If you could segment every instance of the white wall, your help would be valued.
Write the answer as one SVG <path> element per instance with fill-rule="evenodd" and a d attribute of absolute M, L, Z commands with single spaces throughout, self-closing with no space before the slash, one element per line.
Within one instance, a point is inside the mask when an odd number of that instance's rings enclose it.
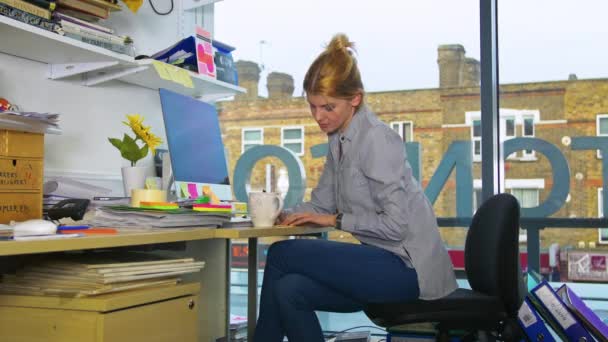
<path fill-rule="evenodd" d="M 61 114 L 60 125 L 63 135 L 47 135 L 45 139 L 45 155 L 44 162 L 45 176 L 68 176 L 75 179 L 110 188 L 113 195 L 121 196 L 123 192 L 120 167 L 130 165 L 108 141 L 108 137 L 122 138 L 123 134 L 131 131 L 121 122 L 126 120 L 125 114 L 139 113 L 145 117 L 144 123 L 152 127 L 152 132 L 162 137 L 164 144 L 160 148 L 166 148 L 166 140 L 158 91 L 144 88 L 117 81 L 113 81 L 92 87 L 81 86 L 79 76 L 68 80 L 51 80 L 46 78 L 47 64 L 0 53 L 0 96 L 19 106 L 23 111 L 54 112 Z M 206 18 L 207 29 L 213 32 L 213 5 L 206 6 L 204 10 L 181 12 L 181 0 L 175 0 L 175 9 L 169 16 L 159 16 L 153 13 L 147 0 L 135 15 L 127 9 L 113 14 L 105 24 L 117 28 L 118 33 L 130 35 L 134 38 L 137 51 L 147 54 L 168 47 L 179 40 L 183 31 L 185 35 L 192 34 L 183 28 L 192 27 L 194 23 L 203 24 L 202 17 Z M 150 154 L 146 159 L 138 162 L 138 166 L 149 166 L 149 174 L 153 175 L 152 158 Z M 164 12 L 167 2 L 154 1 L 158 10 Z"/>
<path fill-rule="evenodd" d="M 164 138 L 164 127 L 158 92 L 117 81 L 113 81 L 94 87 L 81 86 L 79 78 L 67 81 L 56 81 L 45 78 L 47 65 L 11 56 L 0 54 L 0 96 L 19 106 L 22 111 L 55 112 L 60 114 L 60 126 L 64 133 L 60 135 L 45 135 L 45 176 L 68 175 L 84 181 L 97 180 L 96 184 L 103 183 L 121 193 L 121 183 L 120 168 L 129 164 L 108 141 L 108 137 L 122 138 L 123 134 L 131 131 L 123 123 L 126 114 L 137 113 L 144 115 L 146 124 L 152 126 L 152 131 Z M 151 165 L 153 160 L 149 157 L 137 165 Z"/>

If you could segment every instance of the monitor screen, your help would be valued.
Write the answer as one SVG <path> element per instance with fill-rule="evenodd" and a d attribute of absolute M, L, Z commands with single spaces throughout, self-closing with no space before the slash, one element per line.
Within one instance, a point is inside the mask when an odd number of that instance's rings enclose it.
<path fill-rule="evenodd" d="M 224 146 L 222 140 L 218 116 L 214 106 L 187 96 L 175 93 L 165 89 L 160 89 L 160 97 L 170 156 L 173 172 L 178 189 L 177 193 L 180 194 L 184 184 L 197 184 L 198 194 L 201 195 L 202 186 L 207 185 L 222 200 L 232 200 L 232 195 L 229 180 L 228 170 Z M 177 195 L 182 199 L 184 196 Z"/>

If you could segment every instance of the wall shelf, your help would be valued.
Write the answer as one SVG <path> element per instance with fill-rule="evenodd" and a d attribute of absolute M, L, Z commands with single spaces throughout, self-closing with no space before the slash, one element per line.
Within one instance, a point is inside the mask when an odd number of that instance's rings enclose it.
<path fill-rule="evenodd" d="M 129 56 L 120 54 L 47 31 L 0 15 L 0 52 L 35 61 L 45 63 L 49 65 L 47 77 L 53 79 L 60 79 L 77 76 L 82 76 L 84 86 L 94 86 L 114 79 L 151 89 L 165 88 L 182 94 L 200 98 L 205 101 L 213 101 L 246 92 L 244 88 L 191 72 L 188 72 L 193 82 L 194 88 L 189 88 L 175 82 L 161 79 L 152 64 L 152 60 L 136 60 Z"/>

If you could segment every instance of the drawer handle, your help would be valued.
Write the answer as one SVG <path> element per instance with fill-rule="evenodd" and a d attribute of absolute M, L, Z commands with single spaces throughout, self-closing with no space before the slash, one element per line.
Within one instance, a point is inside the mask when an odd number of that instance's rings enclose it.
<path fill-rule="evenodd" d="M 192 300 L 189 300 L 188 304 L 188 308 L 192 310 L 195 306 L 195 304 L 194 300 L 190 299 Z"/>

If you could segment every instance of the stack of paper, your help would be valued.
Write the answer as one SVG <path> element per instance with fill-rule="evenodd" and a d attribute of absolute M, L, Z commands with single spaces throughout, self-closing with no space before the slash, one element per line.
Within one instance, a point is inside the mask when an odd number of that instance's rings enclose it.
<path fill-rule="evenodd" d="M 51 113 L 23 112 L 13 111 L 0 112 L 0 127 L 36 133 L 41 133 L 60 134 L 61 130 L 58 124 L 59 114 Z"/>
<path fill-rule="evenodd" d="M 165 259 L 134 253 L 123 254 L 117 257 L 109 257 L 102 253 L 93 253 L 89 255 L 80 255 L 53 259 L 38 263 L 34 263 L 27 265 L 13 274 L 4 274 L 0 289 L 1 293 L 33 295 L 49 295 L 82 297 L 155 286 L 168 285 L 174 285 L 181 281 L 179 275 L 198 272 L 204 267 L 204 262 L 196 262 L 193 258 L 177 259 Z"/>
<path fill-rule="evenodd" d="M 193 227 L 211 227 L 215 228 L 221 226 L 225 222 L 230 221 L 230 213 L 221 213 L 197 212 L 190 209 L 181 208 L 176 210 L 160 210 L 136 208 L 125 206 L 109 206 L 96 209 L 94 217 L 90 223 L 91 225 L 101 227 L 139 227 L 162 228 Z"/>

